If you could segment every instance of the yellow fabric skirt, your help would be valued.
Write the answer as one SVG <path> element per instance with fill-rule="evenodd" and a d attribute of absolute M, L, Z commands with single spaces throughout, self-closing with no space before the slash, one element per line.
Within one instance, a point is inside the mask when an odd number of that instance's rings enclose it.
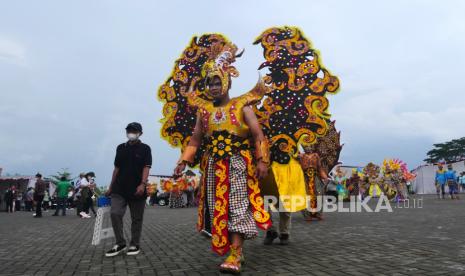
<path fill-rule="evenodd" d="M 369 195 L 372 197 L 377 197 L 381 196 L 382 192 L 382 191 L 378 184 L 370 184 L 369 191 Z"/>
<path fill-rule="evenodd" d="M 305 209 L 307 205 L 306 198 L 307 194 L 306 189 L 306 184 L 304 174 L 299 162 L 292 158 L 288 164 L 280 164 L 274 161 L 271 166 L 271 170 L 267 178 L 261 181 L 261 187 L 262 195 L 268 195 L 275 196 L 280 198 L 280 204 L 289 212 L 296 212 Z"/>

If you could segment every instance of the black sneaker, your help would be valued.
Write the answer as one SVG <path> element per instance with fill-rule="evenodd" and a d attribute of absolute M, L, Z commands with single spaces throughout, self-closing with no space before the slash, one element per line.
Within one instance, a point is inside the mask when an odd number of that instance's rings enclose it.
<path fill-rule="evenodd" d="M 126 255 L 135 255 L 139 254 L 140 250 L 141 249 L 137 246 L 130 246 L 127 252 L 126 251 Z"/>
<path fill-rule="evenodd" d="M 119 255 L 120 253 L 126 249 L 126 245 L 118 246 L 120 245 L 115 245 L 114 247 L 105 253 L 106 258 L 107 257 L 111 257 Z"/>
<path fill-rule="evenodd" d="M 280 244 L 283 245 L 288 245 L 289 243 L 289 234 L 282 234 L 279 236 L 280 240 Z"/>
<path fill-rule="evenodd" d="M 264 240 L 264 245 L 271 245 L 273 243 L 274 239 L 276 239 L 278 237 L 278 233 L 274 231 L 267 231 L 266 234 L 266 236 Z"/>

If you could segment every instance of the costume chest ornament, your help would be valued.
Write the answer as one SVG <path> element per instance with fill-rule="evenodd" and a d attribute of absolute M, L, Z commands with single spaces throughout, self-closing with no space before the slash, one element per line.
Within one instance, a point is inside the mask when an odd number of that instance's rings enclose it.
<path fill-rule="evenodd" d="M 223 108 L 219 108 L 214 112 L 213 112 L 211 116 L 212 116 L 212 122 L 216 124 L 220 124 L 226 121 L 227 120 L 227 116 L 226 113 Z"/>

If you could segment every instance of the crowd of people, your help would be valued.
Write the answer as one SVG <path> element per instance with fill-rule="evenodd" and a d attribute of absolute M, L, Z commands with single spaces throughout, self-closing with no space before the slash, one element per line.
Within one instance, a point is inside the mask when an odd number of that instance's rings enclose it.
<path fill-rule="evenodd" d="M 415 177 L 415 175 L 409 172 L 405 163 L 397 159 L 386 159 L 381 167 L 373 163 L 369 163 L 363 168 L 353 168 L 351 176 L 347 177 L 345 172 L 339 167 L 336 169 L 331 188 L 331 183 L 329 189 L 340 198 L 347 200 L 350 196 L 354 196 L 360 199 L 363 199 L 368 196 L 373 197 L 378 197 L 382 195 L 387 196 L 390 200 L 399 202 L 407 199 L 409 194 L 412 193 L 411 188 L 411 184 Z"/>
<path fill-rule="evenodd" d="M 47 212 L 51 209 L 55 210 L 52 216 L 58 216 L 60 210 L 62 216 L 66 216 L 66 211 L 76 209 L 76 214 L 82 218 L 90 218 L 90 210 L 96 217 L 95 204 L 96 196 L 98 192 L 95 181 L 95 174 L 91 172 L 89 173 L 81 173 L 78 179 L 75 183 L 62 176 L 57 182 L 53 183 L 55 189 L 51 189 L 50 180 L 45 181 L 40 173 L 35 174 L 36 181 L 34 187 L 28 187 L 24 193 L 20 192 L 15 185 L 11 185 L 6 191 L 3 198 L 6 204 L 6 212 L 12 213 L 18 211 L 34 212 L 34 218 L 42 218 L 43 212 Z M 53 191 L 52 195 L 49 191 Z"/>

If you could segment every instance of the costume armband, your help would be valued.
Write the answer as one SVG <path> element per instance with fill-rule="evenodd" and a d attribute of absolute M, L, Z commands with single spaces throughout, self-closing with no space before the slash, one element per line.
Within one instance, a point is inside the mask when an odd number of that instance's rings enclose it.
<path fill-rule="evenodd" d="M 187 146 L 182 153 L 181 157 L 177 163 L 180 164 L 184 162 L 191 163 L 193 163 L 195 158 L 195 157 L 198 147 L 194 146 Z"/>
<path fill-rule="evenodd" d="M 262 162 L 266 164 L 270 164 L 270 154 L 268 141 L 266 139 L 264 140 L 255 142 L 255 157 L 257 161 L 261 160 Z"/>

